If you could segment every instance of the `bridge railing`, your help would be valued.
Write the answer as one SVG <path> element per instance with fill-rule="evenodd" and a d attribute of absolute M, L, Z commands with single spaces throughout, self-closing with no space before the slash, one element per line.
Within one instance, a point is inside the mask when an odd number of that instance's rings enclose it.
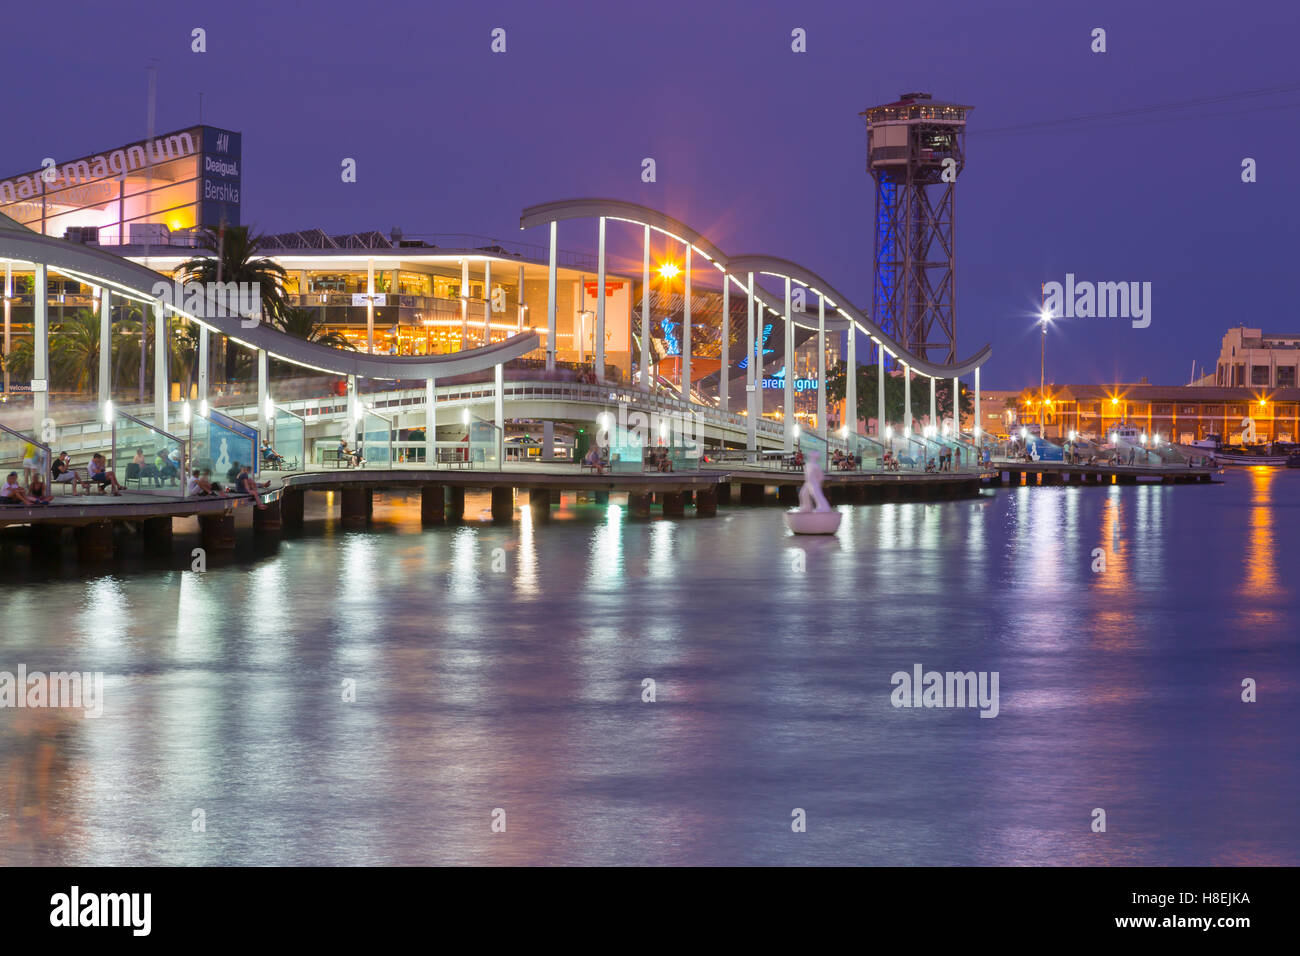
<path fill-rule="evenodd" d="M 190 441 L 171 434 L 116 408 L 113 413 L 111 447 L 108 466 L 125 488 L 134 482 L 139 489 L 155 491 L 163 494 L 184 497 L 188 472 Z M 250 458 L 245 464 L 253 463 Z"/>
<path fill-rule="evenodd" d="M 38 466 L 38 473 L 43 479 L 48 489 L 50 482 L 50 470 L 52 463 L 52 454 L 49 447 L 34 437 L 24 434 L 0 423 L 0 478 L 10 471 L 16 471 L 24 478 L 29 477 L 23 474 L 24 470 L 30 469 L 32 464 Z"/>

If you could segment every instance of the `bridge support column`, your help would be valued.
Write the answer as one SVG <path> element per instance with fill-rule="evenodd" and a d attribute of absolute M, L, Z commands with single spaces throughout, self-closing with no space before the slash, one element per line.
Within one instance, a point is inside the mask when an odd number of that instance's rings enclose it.
<path fill-rule="evenodd" d="M 687 241 L 684 259 L 684 290 L 683 325 L 680 362 L 681 376 L 681 399 L 689 406 L 691 401 L 692 373 L 691 361 L 692 349 L 692 245 Z"/>
<path fill-rule="evenodd" d="M 608 505 L 609 501 L 609 491 L 598 491 L 594 493 L 595 503 L 599 505 Z"/>
<path fill-rule="evenodd" d="M 558 506 L 562 504 L 562 489 L 550 489 L 550 503 L 553 505 Z"/>
<path fill-rule="evenodd" d="M 529 505 L 534 525 L 549 522 L 550 518 L 551 492 L 549 488 L 543 487 L 534 487 L 529 490 Z"/>
<path fill-rule="evenodd" d="M 1017 471 L 1008 470 L 1007 474 L 1008 478 L 1008 484 L 1013 487 L 1017 487 L 1021 485 L 1022 481 L 1022 476 L 1021 472 Z"/>
<path fill-rule="evenodd" d="M 283 528 L 282 507 L 281 500 L 277 499 L 267 503 L 264 509 L 254 509 L 253 520 L 254 533 L 260 535 L 267 534 L 279 534 Z"/>
<path fill-rule="evenodd" d="M 258 408 L 257 419 L 261 440 L 269 440 L 271 420 L 268 416 L 267 412 L 269 365 L 267 352 L 260 348 L 257 352 L 257 400 Z"/>
<path fill-rule="evenodd" d="M 743 505 L 756 506 L 764 505 L 765 489 L 763 485 L 751 483 L 742 483 L 740 487 L 740 500 Z"/>
<path fill-rule="evenodd" d="M 711 517 L 716 515 L 717 511 L 717 491 L 714 489 L 700 490 L 695 494 L 696 513 L 698 517 Z"/>
<path fill-rule="evenodd" d="M 143 548 L 146 554 L 157 556 L 167 556 L 172 552 L 173 536 L 172 518 L 168 516 L 145 518 L 141 524 L 141 533 Z"/>
<path fill-rule="evenodd" d="M 463 521 L 465 506 L 464 500 L 465 494 L 464 488 L 460 486 L 447 486 L 447 492 L 445 510 L 445 519 L 449 524 Z"/>
<path fill-rule="evenodd" d="M 491 488 L 491 510 L 493 522 L 504 523 L 512 522 L 514 514 L 513 488 L 508 486 Z"/>
<path fill-rule="evenodd" d="M 286 530 L 297 531 L 302 529 L 304 517 L 305 491 L 287 487 L 283 492 L 280 501 L 282 525 Z"/>
<path fill-rule="evenodd" d="M 235 550 L 234 516 L 232 512 L 200 515 L 199 520 L 202 545 L 205 551 L 214 552 Z"/>
<path fill-rule="evenodd" d="M 603 382 L 605 378 L 605 310 L 606 276 L 606 218 L 601 216 L 598 222 L 598 272 L 597 309 L 595 339 L 595 372 L 597 380 Z"/>
<path fill-rule="evenodd" d="M 557 221 L 550 221 L 549 241 L 547 320 L 546 365 L 547 372 L 554 372 L 556 365 L 556 323 L 557 271 Z"/>
<path fill-rule="evenodd" d="M 664 492 L 660 494 L 662 505 L 662 509 L 664 517 L 682 517 L 684 514 L 684 498 L 682 492 Z"/>
<path fill-rule="evenodd" d="M 98 407 L 100 416 L 102 420 L 105 403 L 110 399 L 112 344 L 112 296 L 108 287 L 102 285 L 99 289 L 100 295 L 100 313 L 98 371 Z M 200 364 L 199 368 L 200 382 L 200 398 L 206 399 L 207 374 L 204 365 Z M 205 327 L 201 327 L 202 331 L 200 341 L 200 361 L 207 359 L 207 340 Z"/>
<path fill-rule="evenodd" d="M 798 503 L 798 490 L 797 486 L 789 484 L 782 484 L 778 486 L 778 503 L 782 505 L 794 505 Z"/>
<path fill-rule="evenodd" d="M 341 518 L 344 525 L 364 525 L 369 519 L 372 507 L 372 493 L 369 489 L 343 487 L 341 494 Z"/>
<path fill-rule="evenodd" d="M 495 440 L 497 467 L 500 471 L 504 469 L 504 427 L 505 423 L 504 406 L 504 367 L 503 363 L 497 363 L 494 367 L 494 423 L 496 427 Z"/>
<path fill-rule="evenodd" d="M 77 526 L 74 535 L 76 541 L 78 561 L 87 563 L 108 560 L 112 558 L 114 551 L 114 530 L 112 521 L 100 521 L 93 523 Z"/>
<path fill-rule="evenodd" d="M 651 510 L 651 495 L 648 493 L 629 492 L 628 497 L 628 507 L 631 517 L 636 518 L 649 518 Z"/>
<path fill-rule="evenodd" d="M 695 503 L 695 492 L 691 490 L 686 490 L 681 493 L 684 506 L 693 506 Z"/>
<path fill-rule="evenodd" d="M 34 265 L 33 298 L 33 329 L 32 380 L 41 382 L 40 389 L 32 389 L 33 431 L 39 435 L 44 421 L 48 414 L 49 343 L 48 328 L 48 299 L 47 266 L 37 261 Z"/>
<path fill-rule="evenodd" d="M 650 331 L 649 298 L 643 291 L 641 319 L 641 352 L 640 367 L 642 387 L 653 393 L 653 383 L 650 370 Z M 649 225 L 645 225 L 643 243 L 643 290 L 650 288 L 650 246 L 651 230 Z"/>
<path fill-rule="evenodd" d="M 155 358 L 154 381 L 155 411 L 155 427 L 164 431 L 171 431 L 168 419 L 169 384 L 168 375 L 168 326 L 167 317 L 162 301 L 153 304 L 155 338 L 154 347 Z M 258 449 L 254 449 L 255 456 Z"/>
<path fill-rule="evenodd" d="M 445 513 L 445 504 L 446 488 L 440 484 L 429 484 L 421 487 L 421 520 L 423 526 L 438 525 L 444 523 Z"/>
<path fill-rule="evenodd" d="M 436 383 L 434 378 L 427 378 L 426 384 L 425 436 L 424 451 L 426 468 L 435 468 L 437 463 L 436 446 Z M 521 283 L 520 289 L 522 294 L 523 287 Z"/>
<path fill-rule="evenodd" d="M 794 362 L 787 359 L 783 393 L 783 449 L 786 454 L 793 453 L 795 444 L 793 429 L 797 423 L 794 414 Z M 793 357 L 795 353 L 795 342 L 794 325 L 792 320 L 791 285 L 791 278 L 786 275 L 784 285 L 784 357 Z"/>
<path fill-rule="evenodd" d="M 747 282 L 748 317 L 747 322 L 746 401 L 746 448 L 751 458 L 757 451 L 756 423 L 759 416 L 757 402 L 761 388 L 756 387 L 761 385 L 761 339 L 756 349 L 754 287 L 754 274 L 749 272 Z M 742 501 L 744 501 L 744 493 L 742 489 Z"/>
<path fill-rule="evenodd" d="M 730 505 L 732 498 L 732 484 L 728 481 L 724 481 L 716 487 L 717 502 L 721 505 Z"/>
<path fill-rule="evenodd" d="M 34 524 L 29 526 L 28 537 L 33 559 L 44 561 L 51 561 L 58 560 L 62 552 L 62 538 L 63 526 L 47 524 Z"/>

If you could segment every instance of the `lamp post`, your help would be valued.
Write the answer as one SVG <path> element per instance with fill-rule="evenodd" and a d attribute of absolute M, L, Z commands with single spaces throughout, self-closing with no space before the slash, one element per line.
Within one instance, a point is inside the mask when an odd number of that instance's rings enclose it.
<path fill-rule="evenodd" d="M 1052 318 L 1051 310 L 1044 308 L 1040 315 L 1041 335 L 1040 358 L 1040 378 L 1039 413 L 1040 437 L 1045 439 L 1045 346 L 1048 324 Z"/>

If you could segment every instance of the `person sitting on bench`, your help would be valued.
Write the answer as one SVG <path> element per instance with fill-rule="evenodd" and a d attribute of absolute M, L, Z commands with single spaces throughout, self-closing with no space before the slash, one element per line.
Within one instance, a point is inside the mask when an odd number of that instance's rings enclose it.
<path fill-rule="evenodd" d="M 56 483 L 72 483 L 74 497 L 79 494 L 81 480 L 76 470 L 70 468 L 70 457 L 67 452 L 63 450 L 55 459 L 51 466 L 51 482 Z"/>
<path fill-rule="evenodd" d="M 92 456 L 88 470 L 88 479 L 99 486 L 100 494 L 104 494 L 106 487 L 110 487 L 112 496 L 121 496 L 121 486 L 116 477 L 115 472 L 107 469 L 104 456 L 99 452 Z"/>
<path fill-rule="evenodd" d="M 265 464 L 277 469 L 284 464 L 284 457 L 278 454 L 268 441 L 264 439 L 261 446 L 261 453 Z"/>

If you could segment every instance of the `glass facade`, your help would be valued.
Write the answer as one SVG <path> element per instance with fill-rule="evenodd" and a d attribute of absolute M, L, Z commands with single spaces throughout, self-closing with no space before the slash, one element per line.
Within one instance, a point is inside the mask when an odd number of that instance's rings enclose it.
<path fill-rule="evenodd" d="M 60 162 L 50 158 L 40 169 L 0 180 L 0 212 L 41 234 L 102 245 L 192 245 L 195 227 L 240 224 L 241 134 L 200 125 L 77 159 Z"/>

